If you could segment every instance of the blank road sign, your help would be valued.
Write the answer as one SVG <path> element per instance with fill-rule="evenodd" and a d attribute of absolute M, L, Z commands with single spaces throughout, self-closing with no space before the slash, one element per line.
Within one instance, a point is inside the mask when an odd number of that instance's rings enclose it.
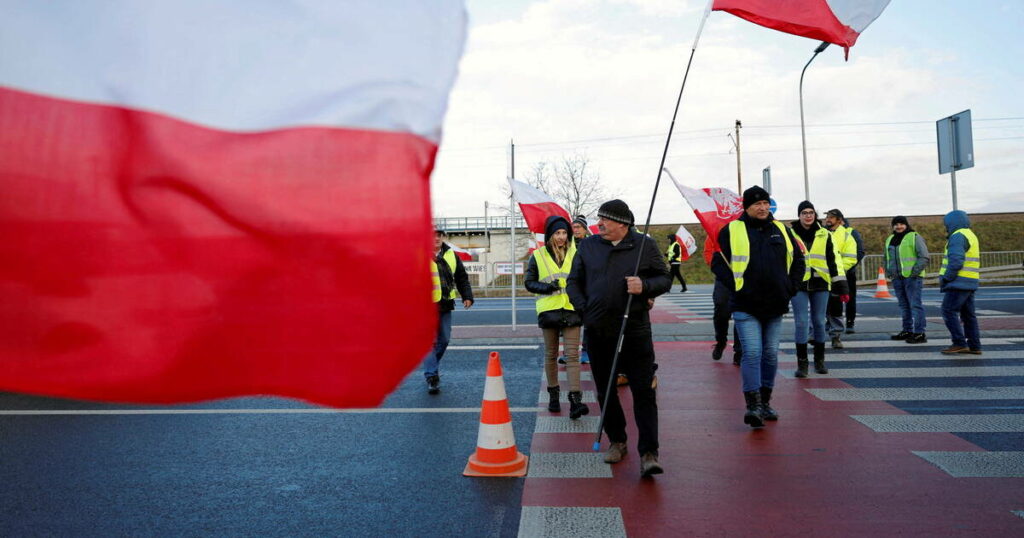
<path fill-rule="evenodd" d="M 970 109 L 940 120 L 936 121 L 939 168 L 939 174 L 974 167 L 973 143 L 971 125 L 971 112 Z"/>

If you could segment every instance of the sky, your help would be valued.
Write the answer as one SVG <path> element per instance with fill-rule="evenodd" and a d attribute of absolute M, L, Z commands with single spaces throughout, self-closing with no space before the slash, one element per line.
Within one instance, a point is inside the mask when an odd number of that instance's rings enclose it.
<path fill-rule="evenodd" d="M 605 191 L 626 201 L 641 221 L 649 205 L 676 98 L 706 2 L 691 0 L 469 0 L 469 35 L 450 103 L 431 186 L 434 217 L 483 216 L 485 200 L 493 207 L 505 203 L 502 187 L 509 172 L 509 141 L 516 143 L 516 174 L 520 178 L 538 162 L 555 162 L 566 156 L 585 155 L 598 173 Z M 961 2 L 920 0 L 895 0 L 861 36 L 845 62 L 842 47 L 829 46 L 808 67 L 803 84 L 810 199 L 820 211 L 839 206 L 848 217 L 939 214 L 952 210 L 950 175 L 938 175 L 935 121 L 971 109 L 976 166 L 957 172 L 958 206 L 968 212 L 1021 211 L 1024 201 L 1024 50 L 1019 33 L 1024 24 L 1024 2 L 1017 0 Z M 739 118 L 742 188 L 761 183 L 762 169 L 771 166 L 773 196 L 783 219 L 793 218 L 804 193 L 798 90 L 800 73 L 820 42 L 760 27 L 723 12 L 712 12 L 699 40 L 665 165 L 680 182 L 692 187 L 722 186 L 737 190 L 737 160 L 730 134 Z M 653 212 L 652 223 L 696 222 L 695 216 L 666 176 L 662 179 Z"/>

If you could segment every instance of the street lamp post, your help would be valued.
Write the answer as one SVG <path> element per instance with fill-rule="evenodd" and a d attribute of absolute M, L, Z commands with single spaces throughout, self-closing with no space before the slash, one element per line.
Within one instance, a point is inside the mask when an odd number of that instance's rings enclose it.
<path fill-rule="evenodd" d="M 805 191 L 805 200 L 809 200 L 809 184 L 807 167 L 806 141 L 805 132 L 804 115 L 802 93 L 802 86 L 805 72 L 807 68 L 817 55 L 826 49 L 830 43 L 823 41 L 814 51 L 814 53 L 801 72 L 799 87 L 800 113 L 802 146 L 804 183 Z"/>

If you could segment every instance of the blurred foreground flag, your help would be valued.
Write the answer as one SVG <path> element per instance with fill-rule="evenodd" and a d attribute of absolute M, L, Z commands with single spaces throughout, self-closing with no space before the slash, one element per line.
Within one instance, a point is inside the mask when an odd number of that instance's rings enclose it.
<path fill-rule="evenodd" d="M 282 395 L 335 406 L 376 406 L 420 360 L 433 340 L 436 316 L 428 267 L 432 241 L 428 183 L 465 33 L 465 14 L 460 1 L 245 1 L 68 1 L 5 3 L 0 28 L 0 390 L 105 401 L 176 402 L 255 394 Z"/>
<path fill-rule="evenodd" d="M 791 34 L 829 42 L 843 47 L 847 52 L 856 42 L 859 36 L 881 13 L 887 6 L 890 0 L 712 0 L 712 10 L 724 11 L 759 25 Z"/>

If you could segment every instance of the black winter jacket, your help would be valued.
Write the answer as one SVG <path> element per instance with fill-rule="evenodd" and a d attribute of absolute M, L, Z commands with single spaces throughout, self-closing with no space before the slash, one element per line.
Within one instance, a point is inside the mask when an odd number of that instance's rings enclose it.
<path fill-rule="evenodd" d="M 618 331 L 627 301 L 626 277 L 631 276 L 636 265 L 638 252 L 643 242 L 642 257 L 638 274 L 643 282 L 643 293 L 634 297 L 631 304 L 627 326 L 633 328 L 650 325 L 647 301 L 669 291 L 671 284 L 668 268 L 654 240 L 637 232 L 631 231 L 616 245 L 598 235 L 590 236 L 579 243 L 567 284 L 567 290 L 571 303 L 578 312 L 582 312 L 584 326 L 589 330 Z"/>
<path fill-rule="evenodd" d="M 441 249 L 434 260 L 437 265 L 442 286 L 442 299 L 438 302 L 439 312 L 449 312 L 455 309 L 455 300 L 446 298 L 451 289 L 455 287 L 463 300 L 474 300 L 471 286 L 469 282 L 468 275 L 461 260 L 457 256 L 455 257 L 456 265 L 454 275 L 451 271 L 447 263 L 443 259 L 445 252 L 451 249 L 447 244 L 443 244 Z"/>
<path fill-rule="evenodd" d="M 719 232 L 718 241 L 724 256 L 716 254 L 713 259 L 711 268 L 715 275 L 731 291 L 730 302 L 731 310 L 744 312 L 763 320 L 780 316 L 789 311 L 789 303 L 804 275 L 805 260 L 793 233 L 787 229 L 785 236 L 773 222 L 773 216 L 761 222 L 745 213 L 738 219 L 745 223 L 750 245 L 750 260 L 744 275 L 744 286 L 739 292 L 735 292 L 735 282 L 732 271 L 726 260 L 731 258 L 732 250 L 728 225 Z M 786 267 L 787 250 L 785 241 L 790 241 L 793 248 L 793 261 L 787 274 Z"/>

